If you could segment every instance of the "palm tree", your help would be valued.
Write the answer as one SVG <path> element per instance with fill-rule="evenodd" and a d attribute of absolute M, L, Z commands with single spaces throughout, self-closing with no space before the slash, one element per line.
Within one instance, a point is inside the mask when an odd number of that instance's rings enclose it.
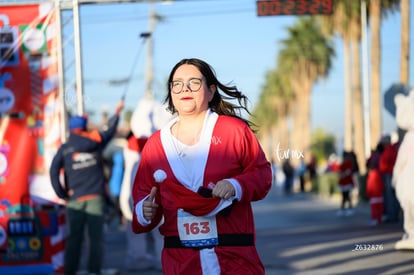
<path fill-rule="evenodd" d="M 330 16 L 319 16 L 317 17 L 322 23 L 324 33 L 330 36 L 335 35 L 335 34 L 342 38 L 344 57 L 343 56 L 344 64 L 344 93 L 345 97 L 344 132 L 344 143 L 343 145 L 345 150 L 349 151 L 353 150 L 354 144 L 353 133 L 353 122 L 352 93 L 350 76 L 352 67 L 350 37 L 351 37 L 350 24 L 351 11 L 349 3 L 349 0 L 334 0 L 334 13 Z"/>
<path fill-rule="evenodd" d="M 350 151 L 354 151 L 357 156 L 360 169 L 364 171 L 365 167 L 364 128 L 362 102 L 361 74 L 360 49 L 359 44 L 361 36 L 361 4 L 359 0 L 334 0 L 334 13 L 330 19 L 333 32 L 339 34 L 342 38 L 344 46 L 345 85 L 345 125 L 344 150 Z"/>
<path fill-rule="evenodd" d="M 410 37 L 410 0 L 401 0 L 401 42 L 400 65 L 400 82 L 408 84 L 409 82 L 409 59 Z"/>
<path fill-rule="evenodd" d="M 380 28 L 381 22 L 381 0 L 370 0 L 369 5 L 369 22 L 371 38 L 370 73 L 371 80 L 370 91 L 370 141 L 371 147 L 376 145 L 381 136 L 382 122 L 382 117 L 381 113 L 382 109 L 381 100 L 381 36 Z"/>
<path fill-rule="evenodd" d="M 370 73 L 371 81 L 370 92 L 371 96 L 370 101 L 370 141 L 371 147 L 375 146 L 382 134 L 382 108 L 381 77 L 381 21 L 382 17 L 387 15 L 389 11 L 394 12 L 401 0 L 369 0 L 369 22 L 371 38 L 371 44 L 370 48 L 371 52 L 370 59 Z"/>
<path fill-rule="evenodd" d="M 266 75 L 266 80 L 261 92 L 258 103 L 253 111 L 253 115 L 251 119 L 255 124 L 260 125 L 258 136 L 263 146 L 267 156 L 274 157 L 276 150 L 277 144 L 281 144 L 282 147 L 287 147 L 289 136 L 287 122 L 289 115 L 291 103 L 293 100 L 289 85 L 278 70 L 269 70 Z"/>
<path fill-rule="evenodd" d="M 271 73 L 270 80 L 274 84 L 273 97 L 270 101 L 272 105 L 275 113 L 278 118 L 277 124 L 274 125 L 272 129 L 272 135 L 274 138 L 278 137 L 278 139 L 274 139 L 273 146 L 273 150 L 275 153 L 279 145 L 282 148 L 288 148 L 290 144 L 289 144 L 291 132 L 290 126 L 289 124 L 294 103 L 296 99 L 291 87 L 290 83 L 281 69 L 282 68 L 278 68 L 272 75 Z"/>
<path fill-rule="evenodd" d="M 366 158 L 365 149 L 364 120 L 362 104 L 361 66 L 360 44 L 361 34 L 361 12 L 360 1 L 349 1 L 350 15 L 350 39 L 351 43 L 352 65 L 351 79 L 352 79 L 351 85 L 352 93 L 353 115 L 354 139 L 354 151 L 356 155 L 361 173 L 365 173 L 365 168 Z"/>
<path fill-rule="evenodd" d="M 296 107 L 293 113 L 293 146 L 298 150 L 308 151 L 310 146 L 311 134 L 311 126 L 310 122 L 311 112 L 311 94 L 313 86 L 319 78 L 327 76 L 331 68 L 332 62 L 332 58 L 335 52 L 330 40 L 323 34 L 320 27 L 315 19 L 311 17 L 306 17 L 298 20 L 296 24 L 288 28 L 288 38 L 282 41 L 282 47 L 278 57 L 278 66 L 282 68 L 289 78 L 291 86 L 296 98 Z"/>
<path fill-rule="evenodd" d="M 256 129 L 258 138 L 259 139 L 265 153 L 268 158 L 271 156 L 271 151 L 272 151 L 270 139 L 270 135 L 272 124 L 276 123 L 277 118 L 274 113 L 273 108 L 269 100 L 271 92 L 269 87 L 271 87 L 272 83 L 269 79 L 269 72 L 266 77 L 266 82 L 259 97 L 258 101 L 253 111 L 250 119 L 258 129 Z"/>
<path fill-rule="evenodd" d="M 259 140 L 260 144 L 261 144 L 266 156 L 269 157 L 271 153 L 270 154 L 271 151 L 269 141 L 270 129 L 271 125 L 267 123 L 270 122 L 265 118 L 267 117 L 271 117 L 272 115 L 269 111 L 268 107 L 265 103 L 264 105 L 265 100 L 262 99 L 263 95 L 262 93 L 259 97 L 259 100 L 255 107 L 255 108 L 252 113 L 252 118 L 249 119 L 254 123 L 255 126 L 259 126 L 259 130 L 256 130 L 256 134 Z"/>
<path fill-rule="evenodd" d="M 359 76 L 360 70 L 359 42 L 361 33 L 360 22 L 360 1 L 340 0 L 334 0 L 334 14 L 329 17 L 320 17 L 328 28 L 327 33 L 337 33 L 342 39 L 344 47 L 345 95 L 345 115 L 344 148 L 346 151 L 354 150 L 357 154 L 361 170 L 364 170 L 365 157 L 363 122 L 361 86 L 361 81 Z M 381 57 L 380 30 L 381 16 L 386 15 L 386 10 L 394 10 L 400 0 L 369 0 L 369 11 L 371 35 L 371 117 L 370 126 L 371 144 L 378 141 L 379 136 L 381 133 L 381 113 L 382 107 L 381 102 L 380 69 L 381 71 L 380 63 Z M 352 80 L 348 77 L 352 74 Z"/>

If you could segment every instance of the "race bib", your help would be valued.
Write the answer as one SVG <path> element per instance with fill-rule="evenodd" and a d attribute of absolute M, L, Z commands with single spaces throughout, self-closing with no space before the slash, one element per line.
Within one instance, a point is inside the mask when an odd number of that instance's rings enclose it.
<path fill-rule="evenodd" d="M 177 215 L 177 222 L 179 237 L 182 245 L 186 247 L 194 247 L 213 246 L 218 244 L 218 238 L 216 220 L 215 216 L 211 217 L 204 217 L 194 216 L 188 213 L 181 209 L 179 209 Z"/>

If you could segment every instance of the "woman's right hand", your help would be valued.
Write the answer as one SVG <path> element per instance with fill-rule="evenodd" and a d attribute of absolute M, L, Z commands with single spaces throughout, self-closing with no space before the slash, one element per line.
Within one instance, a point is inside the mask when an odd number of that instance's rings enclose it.
<path fill-rule="evenodd" d="M 154 198 L 157 191 L 157 187 L 154 186 L 151 190 L 151 191 L 148 198 L 143 202 L 143 215 L 146 220 L 151 221 L 155 215 L 156 212 L 159 205 L 154 202 Z"/>

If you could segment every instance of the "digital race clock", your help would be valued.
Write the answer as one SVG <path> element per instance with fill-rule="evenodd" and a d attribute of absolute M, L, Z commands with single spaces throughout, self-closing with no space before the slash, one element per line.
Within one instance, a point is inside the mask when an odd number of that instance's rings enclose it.
<path fill-rule="evenodd" d="M 260 16 L 286 15 L 305 15 L 328 14 L 332 14 L 333 10 L 332 5 L 332 0 L 259 0 L 256 2 L 257 6 L 257 15 Z"/>

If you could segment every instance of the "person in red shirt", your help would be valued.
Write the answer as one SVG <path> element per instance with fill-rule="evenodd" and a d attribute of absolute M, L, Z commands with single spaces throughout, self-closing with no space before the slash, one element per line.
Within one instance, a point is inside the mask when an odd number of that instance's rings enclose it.
<path fill-rule="evenodd" d="M 353 166 L 352 157 L 349 152 L 343 151 L 343 158 L 342 162 L 339 167 L 339 179 L 338 186 L 341 192 L 342 198 L 341 207 L 338 213 L 340 216 L 344 215 L 348 216 L 353 214 L 353 209 L 352 200 L 350 194 L 353 189 L 355 185 L 353 177 Z"/>
<path fill-rule="evenodd" d="M 366 165 L 368 170 L 366 184 L 366 194 L 370 201 L 371 218 L 370 225 L 376 225 L 382 223 L 382 218 L 384 210 L 384 202 L 383 197 L 384 187 L 384 183 L 379 170 L 379 161 L 382 154 L 384 150 L 384 143 L 379 142 L 376 147 L 367 161 Z"/>
<path fill-rule="evenodd" d="M 399 202 L 396 196 L 395 191 L 392 185 L 392 177 L 394 165 L 397 157 L 400 142 L 394 142 L 396 143 L 386 145 L 382 154 L 379 161 L 379 171 L 384 182 L 384 190 L 383 194 L 384 200 L 384 208 L 385 220 L 386 222 L 397 223 L 399 220 L 400 211 L 400 207 Z"/>
<path fill-rule="evenodd" d="M 337 156 L 335 154 L 331 154 L 328 159 L 327 164 L 325 171 L 326 173 L 333 172 L 338 173 L 340 165 Z"/>

